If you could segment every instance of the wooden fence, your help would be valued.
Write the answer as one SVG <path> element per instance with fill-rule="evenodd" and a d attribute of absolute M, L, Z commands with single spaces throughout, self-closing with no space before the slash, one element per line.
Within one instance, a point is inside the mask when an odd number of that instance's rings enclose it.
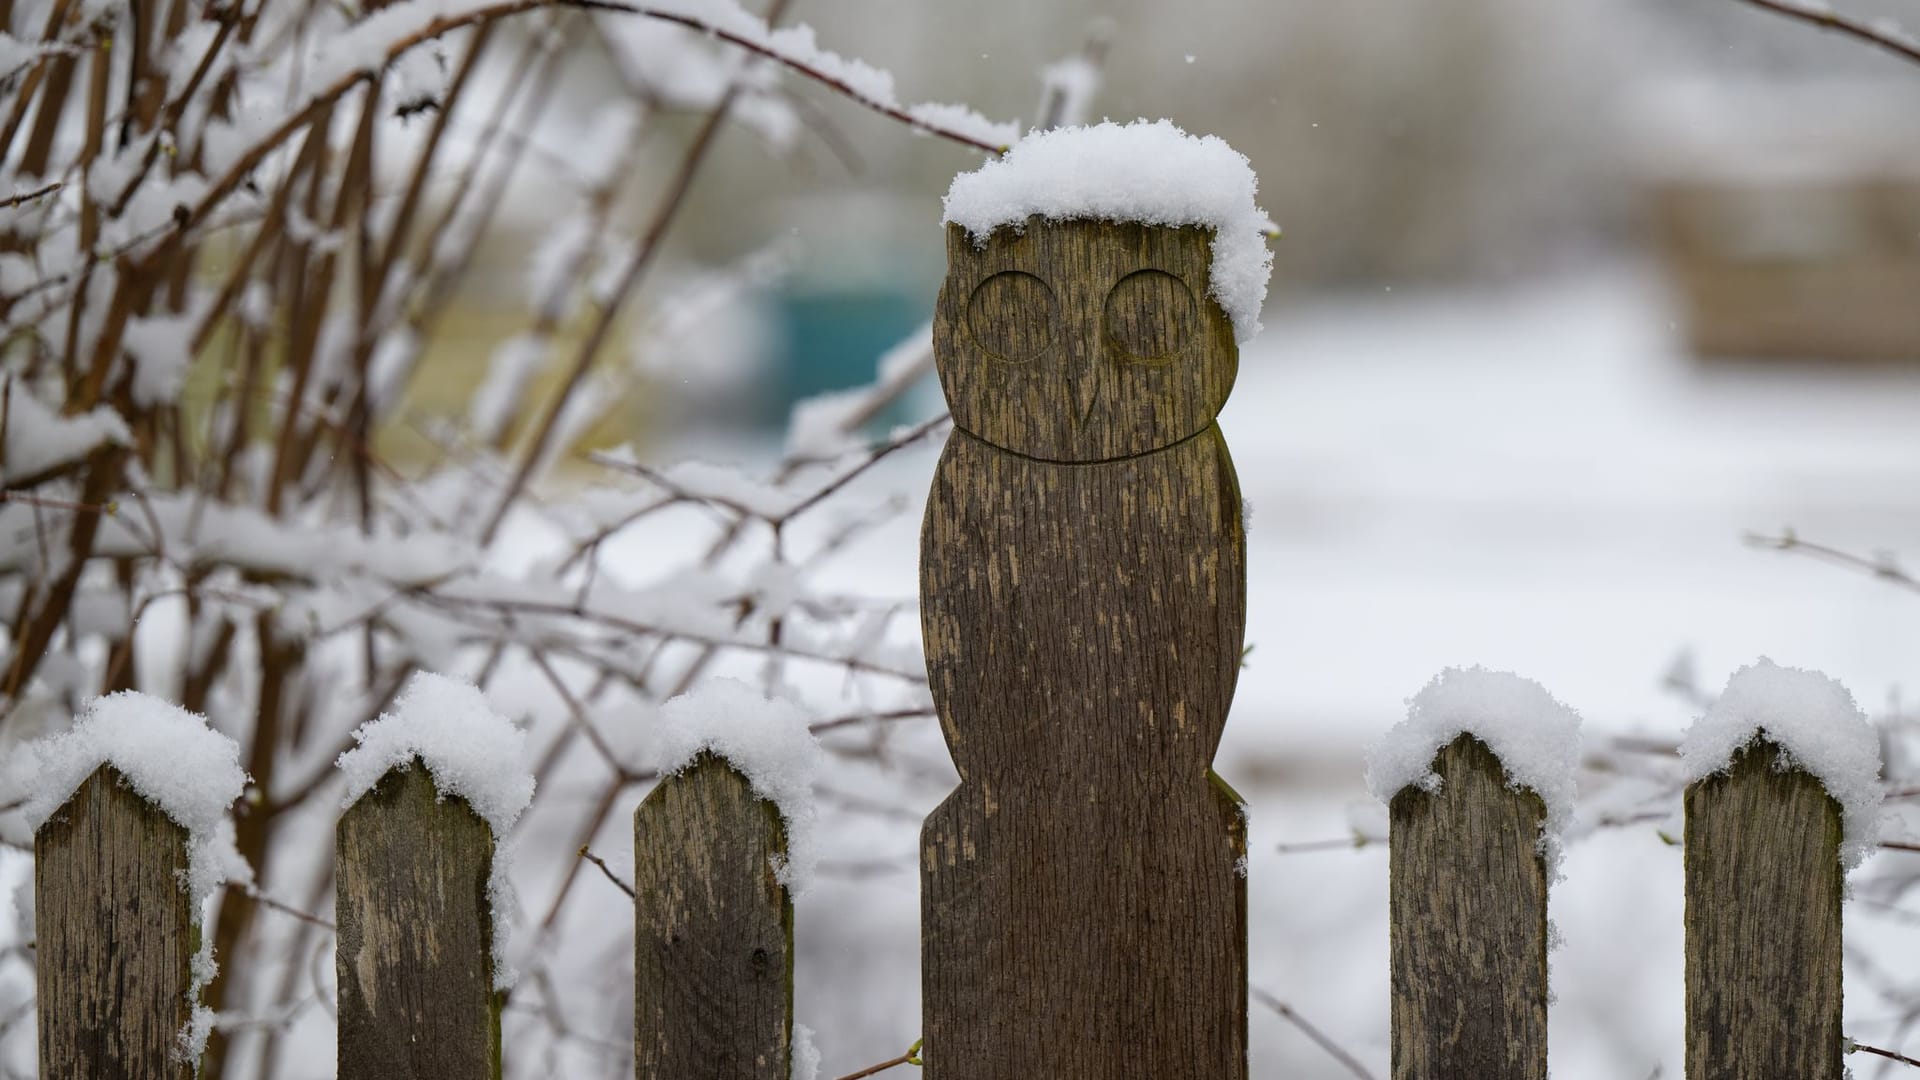
<path fill-rule="evenodd" d="M 1686 1077 L 1836 1080 L 1842 1075 L 1840 807 L 1809 774 L 1776 769 L 1774 749 L 1759 744 L 1740 754 L 1730 772 L 1695 783 L 1686 793 Z M 1537 844 L 1545 808 L 1535 794 L 1510 788 L 1498 759 L 1466 735 L 1439 754 L 1440 794 L 1409 786 L 1391 802 L 1391 980 L 1393 1077 L 1543 1079 L 1547 1074 L 1547 872 Z M 638 1078 L 789 1078 L 791 1071 L 794 911 L 773 867 L 785 848 L 779 813 L 723 760 L 708 756 L 658 786 L 635 813 L 635 1052 Z M 337 852 L 339 1076 L 361 1078 L 500 1076 L 500 996 L 493 990 L 486 886 L 492 842 L 487 826 L 458 799 L 438 800 L 425 768 L 394 772 L 342 817 Z M 177 1046 L 188 1017 L 189 966 L 199 935 L 177 874 L 187 864 L 186 834 L 102 768 L 42 827 L 36 842 L 41 1077 L 187 1078 Z M 1003 979 L 1069 988 L 1079 976 L 982 944 L 982 951 L 1004 959 Z M 1166 930 L 1197 953 L 1242 955 L 1244 925 L 1221 937 L 1188 922 Z M 1188 1019 L 1202 995 L 1172 996 L 1150 1003 Z M 1213 1028 L 1244 1031 L 1244 1003 L 1229 1003 Z M 1072 1040 L 1048 1048 L 1048 1061 L 1073 1060 L 1090 1048 Z M 1074 1070 L 1073 1076 L 1117 1079 L 1138 1072 Z M 1156 1076 L 1213 1077 L 1197 1067 Z M 954 1022 L 928 1011 L 928 1032 Z M 939 1044 L 928 1038 L 925 1061 L 941 1061 Z"/>
<path fill-rule="evenodd" d="M 936 353 L 958 426 L 939 467 L 924 536 L 923 605 L 931 687 L 963 784 L 927 821 L 922 850 L 926 1074 L 938 1080 L 1246 1077 L 1246 828 L 1239 799 L 1210 770 L 1240 660 L 1245 565 L 1238 492 L 1214 416 L 1231 386 L 1235 356 L 1230 328 L 1207 296 L 1206 235 L 1195 230 L 1038 222 L 979 248 L 956 232 L 936 324 Z M 1840 809 L 1817 782 L 1756 747 L 1685 793 L 1687 1069 L 1689 1080 L 1837 1080 L 1841 1075 Z M 1512 788 L 1492 752 L 1465 735 L 1438 754 L 1439 792 L 1407 787 L 1391 801 L 1392 1075 L 1407 1080 L 1544 1080 L 1547 1060 L 1547 869 L 1537 843 L 1545 810 L 1538 796 Z M 660 783 L 635 812 L 635 1070 L 643 1080 L 788 1080 L 791 1069 L 794 909 L 774 869 L 786 847 L 780 816 L 726 761 L 710 756 Z M 424 767 L 392 772 L 343 816 L 337 831 L 339 1066 L 342 1077 L 495 1078 L 501 1070 L 500 995 L 494 991 L 487 892 L 493 837 L 459 799 L 437 800 Z M 183 832 L 101 770 L 40 830 L 36 842 L 41 1076 L 185 1078 L 178 1050 L 198 932 L 176 874 L 187 858 Z"/>
<path fill-rule="evenodd" d="M 1810 775 L 1774 768 L 1775 751 L 1760 744 L 1740 754 L 1730 772 L 1695 783 L 1685 795 L 1687 1077 L 1835 1080 L 1842 1075 L 1840 808 Z M 1545 1078 L 1548 992 L 1547 872 L 1537 844 L 1545 809 L 1537 795 L 1510 787 L 1498 759 L 1466 735 L 1439 754 L 1440 794 L 1409 786 L 1391 802 L 1391 975 L 1393 1076 L 1405 1078 Z M 788 1078 L 791 1069 L 793 908 L 773 869 L 785 847 L 779 813 L 722 759 L 707 756 L 659 785 L 635 813 L 635 1056 L 639 1078 Z M 500 1068 L 499 996 L 493 989 L 486 885 L 493 842 L 485 824 L 458 799 L 438 800 L 425 768 L 394 772 L 343 816 L 338 830 L 337 891 L 340 1076 L 496 1078 Z M 101 768 L 36 837 L 40 1048 L 42 1077 L 187 1077 L 177 1039 L 188 1018 L 189 963 L 199 940 L 177 873 L 187 862 L 186 833 Z M 1002 979 L 1069 987 L 1078 975 L 981 945 L 1007 962 Z M 1197 953 L 1242 954 L 1244 926 L 1221 936 L 1187 922 L 1168 931 Z M 1244 1004 L 1229 1003 L 1214 1027 L 1244 1031 Z M 1199 995 L 1152 1002 L 1189 1018 Z M 1072 1041 L 1048 1048 L 1049 1059 L 1073 1059 L 1087 1048 Z M 1076 1076 L 1119 1078 L 1139 1073 L 1074 1071 Z M 1116 849 L 1132 842 L 1125 829 L 1108 840 Z M 953 1021 L 928 1012 L 927 1031 Z M 1158 1075 L 1214 1076 L 1199 1068 Z M 930 1038 L 924 1060 L 941 1060 Z"/>

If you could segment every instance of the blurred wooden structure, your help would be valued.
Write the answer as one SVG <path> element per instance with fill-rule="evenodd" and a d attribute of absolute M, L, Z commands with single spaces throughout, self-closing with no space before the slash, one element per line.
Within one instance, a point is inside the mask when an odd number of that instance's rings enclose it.
<path fill-rule="evenodd" d="M 1694 87 L 1657 95 L 1640 111 L 1652 130 L 1642 171 L 1657 253 L 1675 289 L 1682 331 L 1692 352 L 1706 358 L 1793 358 L 1825 361 L 1920 360 L 1920 121 L 1920 109 L 1906 93 L 1869 86 Z"/>

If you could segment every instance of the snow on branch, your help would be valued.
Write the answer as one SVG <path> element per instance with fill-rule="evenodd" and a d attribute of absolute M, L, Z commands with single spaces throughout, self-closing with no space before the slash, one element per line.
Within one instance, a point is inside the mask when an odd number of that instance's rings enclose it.
<path fill-rule="evenodd" d="M 107 405 L 75 416 L 63 416 L 23 388 L 16 393 L 10 378 L 0 399 L 0 481 L 10 486 L 31 487 L 33 479 L 85 459 L 93 450 L 106 445 L 132 445 L 133 437 L 122 417 Z"/>
<path fill-rule="evenodd" d="M 792 467 L 773 479 L 757 479 L 730 465 L 688 460 L 663 467 L 646 466 L 630 450 L 594 455 L 594 462 L 639 476 L 674 500 L 712 505 L 742 517 L 780 525 L 819 505 L 888 456 L 944 428 L 950 420 L 946 413 L 897 432 L 851 465 L 822 479 L 821 460 L 797 455 L 801 448 L 828 453 L 836 446 L 843 452 L 849 447 L 845 440 L 829 443 L 826 434 L 843 435 L 847 425 L 862 414 L 874 395 L 898 393 L 908 376 L 918 377 L 916 344 L 911 339 L 891 355 L 906 361 L 888 369 L 884 358 L 880 383 L 854 392 L 855 398 L 808 399 L 823 415 L 794 421 L 807 441 L 797 448 Z"/>
<path fill-rule="evenodd" d="M 927 134 L 943 137 L 995 155 L 1004 152 L 1020 135 L 1018 122 L 992 122 L 967 106 L 941 103 L 903 104 L 896 95 L 893 74 L 857 59 L 843 57 L 818 45 L 814 29 L 803 24 L 772 30 L 764 19 L 750 13 L 733 0 L 670 0 L 649 4 L 626 3 L 621 0 L 567 0 L 583 8 L 639 14 L 684 25 L 773 60 L 848 97 L 874 111 L 900 121 Z"/>
<path fill-rule="evenodd" d="M 446 534 L 426 532 L 398 535 L 382 530 L 366 534 L 346 523 L 319 525 L 277 518 L 256 508 L 204 500 L 182 491 L 144 495 L 138 502 L 139 513 L 120 513 L 103 522 L 94 552 L 97 557 L 160 556 L 184 570 L 226 566 L 242 570 L 257 579 L 326 582 L 348 577 L 366 577 L 396 586 L 426 585 L 467 568 L 476 557 L 470 543 Z M 0 508 L 0 570 L 43 571 L 43 555 L 31 528 L 5 528 L 25 525 L 31 515 L 24 509 Z"/>
<path fill-rule="evenodd" d="M 940 104 L 905 105 L 896 96 L 892 74 L 859 60 L 844 57 L 818 46 L 812 28 L 801 25 L 775 30 L 731 0 L 671 0 L 653 5 L 616 0 L 413 0 L 382 9 L 363 19 L 331 41 L 306 80 L 306 102 L 232 159 L 194 204 L 175 218 L 181 229 L 198 225 L 279 147 L 357 85 L 374 79 L 410 50 L 461 29 L 544 8 L 570 8 L 647 17 L 685 26 L 773 61 L 919 131 L 993 154 L 1002 153 L 1019 135 L 1018 123 L 990 121 L 964 106 Z"/>
<path fill-rule="evenodd" d="M 872 384 L 818 394 L 795 403 L 790 414 L 786 452 L 789 462 L 798 463 L 828 460 L 862 445 L 856 433 L 933 369 L 932 324 L 927 321 L 882 354 L 877 363 L 877 377 Z"/>

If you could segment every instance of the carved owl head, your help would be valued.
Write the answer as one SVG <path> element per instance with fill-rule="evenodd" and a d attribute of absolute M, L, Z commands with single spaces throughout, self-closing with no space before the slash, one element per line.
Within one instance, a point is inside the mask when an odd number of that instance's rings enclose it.
<path fill-rule="evenodd" d="M 961 225 L 948 226 L 949 271 L 937 304 L 932 340 L 941 381 L 956 426 L 986 442 L 1034 458 L 1065 462 L 1094 462 L 1136 455 L 1177 443 L 1208 428 L 1227 399 L 1238 369 L 1233 324 L 1209 294 L 1209 230 L 1094 221 L 1050 222 L 1035 216 L 1019 232 L 999 228 L 979 247 Z"/>

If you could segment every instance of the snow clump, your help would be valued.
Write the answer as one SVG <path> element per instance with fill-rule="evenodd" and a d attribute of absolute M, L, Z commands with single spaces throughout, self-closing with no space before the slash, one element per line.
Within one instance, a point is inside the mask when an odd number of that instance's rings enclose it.
<path fill-rule="evenodd" d="M 1477 668 L 1444 670 L 1408 703 L 1410 712 L 1369 751 L 1367 775 L 1368 790 L 1383 803 L 1410 785 L 1431 793 L 1440 790 L 1443 778 L 1432 768 L 1435 757 L 1461 735 L 1471 735 L 1486 745 L 1502 763 L 1511 787 L 1532 790 L 1547 808 L 1540 843 L 1550 880 L 1558 880 L 1564 838 L 1573 818 L 1575 791 L 1574 773 L 1580 758 L 1580 718 L 1575 711 L 1553 698 L 1540 684 L 1513 674 Z"/>
<path fill-rule="evenodd" d="M 703 752 L 717 754 L 746 777 L 755 794 L 775 804 L 784 823 L 788 855 L 775 866 L 776 877 L 796 898 L 810 887 L 816 860 L 814 784 L 823 766 L 823 751 L 809 729 L 811 717 L 795 703 L 771 698 L 739 680 L 715 678 L 663 704 L 658 717 L 661 775 L 677 774 L 690 766 Z"/>
<path fill-rule="evenodd" d="M 1104 123 L 1031 132 L 1001 156 L 955 178 L 946 197 L 943 222 L 963 226 L 979 245 L 1001 226 L 1018 229 L 1034 214 L 1051 221 L 1096 220 L 1174 226 L 1199 226 L 1213 230 L 1209 293 L 1233 322 L 1236 340 L 1244 344 L 1256 336 L 1273 260 L 1265 239 L 1277 228 L 1256 203 L 1257 178 L 1247 158 L 1217 136 L 1191 136 L 1168 120 L 1140 120 L 1128 124 Z"/>
<path fill-rule="evenodd" d="M 1876 848 L 1883 792 L 1879 738 L 1844 685 L 1820 672 L 1779 666 L 1765 657 L 1733 674 L 1721 696 L 1688 731 L 1680 746 L 1683 769 L 1689 783 L 1727 770 L 1737 752 L 1759 738 L 1769 740 L 1781 749 L 1780 768 L 1800 767 L 1817 778 L 1842 809 L 1843 833 L 1839 857 L 1844 871 L 1856 867 Z"/>

